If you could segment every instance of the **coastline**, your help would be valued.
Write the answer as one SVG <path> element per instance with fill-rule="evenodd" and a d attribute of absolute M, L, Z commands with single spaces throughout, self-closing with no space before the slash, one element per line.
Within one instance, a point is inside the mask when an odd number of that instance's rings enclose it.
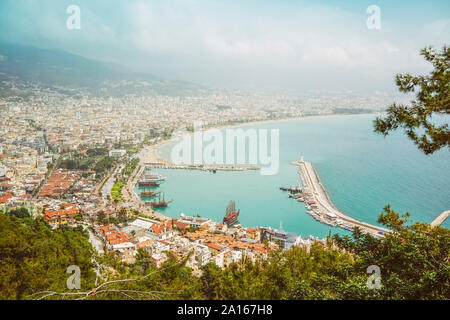
<path fill-rule="evenodd" d="M 380 115 L 384 113 L 380 112 L 375 112 L 373 113 L 348 114 L 335 114 L 313 115 L 309 115 L 301 117 L 292 118 L 278 119 L 264 120 L 252 121 L 244 123 L 239 124 L 225 125 L 220 126 L 211 128 L 209 129 L 220 129 L 220 130 L 229 128 L 255 125 L 282 122 L 286 122 L 302 120 L 309 119 L 321 119 L 332 118 L 353 117 L 373 115 Z"/>
<path fill-rule="evenodd" d="M 284 122 L 296 121 L 308 119 L 321 119 L 334 118 L 351 117 L 355 117 L 373 115 L 375 116 L 383 114 L 383 112 L 376 112 L 372 113 L 350 114 L 333 114 L 315 115 L 311 115 L 300 117 L 295 118 L 277 119 L 263 120 L 251 121 L 243 123 L 215 126 L 202 130 L 221 130 L 234 128 L 239 127 L 246 127 L 255 125 L 275 123 Z M 174 165 L 172 162 L 161 157 L 158 151 L 167 144 L 174 140 L 170 139 L 166 139 L 159 142 L 146 148 L 150 154 L 149 156 L 150 162 L 158 162 L 168 166 Z"/>
<path fill-rule="evenodd" d="M 383 113 L 365 113 L 363 114 L 358 114 L 340 115 L 336 114 L 320 115 L 307 116 L 296 118 L 251 121 L 245 123 L 225 125 L 203 129 L 204 131 L 209 130 L 222 130 L 230 128 L 242 127 L 246 127 L 255 125 L 302 120 L 307 119 L 321 119 L 332 118 L 353 117 L 366 116 L 370 115 L 377 116 Z M 173 141 L 172 139 L 166 139 L 161 141 L 160 141 L 153 145 L 147 146 L 143 149 L 143 157 L 141 160 L 141 164 L 150 163 L 159 163 L 166 166 L 174 166 L 172 162 L 165 159 L 160 156 L 159 151 L 164 146 Z M 151 210 L 152 214 L 163 220 L 169 219 L 168 217 L 157 211 Z M 324 191 L 326 198 L 334 210 L 338 211 L 331 202 L 328 192 L 321 183 L 320 184 Z M 357 220 L 349 216 L 345 217 L 352 222 L 357 221 Z M 360 225 L 372 226 L 367 223 L 358 221 Z M 139 196 L 133 191 L 134 195 L 140 200 Z M 191 135 L 194 133 L 188 133 Z M 387 229 L 382 231 L 388 231 Z"/>
<path fill-rule="evenodd" d="M 334 226 L 338 226 L 349 231 L 355 227 L 359 227 L 362 232 L 371 234 L 376 237 L 383 236 L 391 232 L 391 230 L 355 219 L 336 208 L 330 198 L 327 191 L 321 182 L 319 177 L 313 165 L 312 164 L 301 159 L 300 161 L 290 163 L 299 167 L 298 174 L 299 174 L 303 185 L 308 191 L 301 191 L 306 193 L 303 201 L 308 209 L 307 213 L 311 215 L 315 219 L 322 223 Z M 308 197 L 310 202 L 307 203 Z"/>
<path fill-rule="evenodd" d="M 305 119 L 315 119 L 334 118 L 351 117 L 348 121 L 353 117 L 355 121 L 359 121 L 357 117 L 362 118 L 367 124 L 364 128 L 368 125 L 370 126 L 371 119 L 384 115 L 383 111 L 382 112 L 369 113 L 346 115 L 340 115 L 333 114 L 309 116 L 294 118 L 270 120 L 262 120 L 236 124 L 229 124 L 213 127 L 210 128 L 221 130 L 228 128 L 239 127 L 249 127 L 255 125 L 275 122 L 284 123 L 289 125 L 288 121 L 295 121 Z M 171 145 L 167 146 L 168 148 L 160 150 L 169 143 L 175 140 L 169 139 L 163 139 L 148 148 L 151 152 L 153 160 L 164 162 L 169 164 L 170 163 L 161 156 L 163 156 L 170 160 L 170 149 Z M 338 199 L 334 199 L 334 193 L 330 194 L 325 186 L 329 180 L 325 179 L 324 184 L 320 183 L 325 190 L 325 197 L 329 203 L 331 203 L 334 210 L 340 210 L 331 202 Z M 351 210 L 351 203 L 347 203 L 350 205 L 347 209 L 350 218 L 351 216 L 359 217 L 361 222 L 368 221 L 359 215 L 359 203 L 356 203 L 358 210 Z M 424 215 L 421 217 L 422 221 L 427 222 L 436 218 L 437 214 L 430 217 Z M 291 124 L 294 129 L 297 125 L 300 126 L 304 125 L 300 122 Z M 336 120 L 342 125 L 347 123 L 347 120 Z M 446 208 L 437 208 L 440 210 L 432 212 L 440 212 L 445 211 Z M 311 121 L 307 123 L 314 126 L 316 122 Z M 404 210 L 408 209 L 409 205 L 407 203 Z M 318 176 L 320 171 L 315 174 Z M 321 122 L 317 122 L 319 124 L 324 124 Z M 380 206 L 385 204 L 383 202 Z M 418 210 L 419 213 L 422 213 Z"/>

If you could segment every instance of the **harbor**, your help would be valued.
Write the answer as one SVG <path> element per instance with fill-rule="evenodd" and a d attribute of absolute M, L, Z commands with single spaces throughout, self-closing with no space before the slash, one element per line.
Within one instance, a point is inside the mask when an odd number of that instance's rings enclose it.
<path fill-rule="evenodd" d="M 351 190 L 352 200 L 356 202 L 354 207 L 336 208 L 337 202 L 333 203 L 320 181 L 329 176 L 319 177 L 316 171 L 312 166 L 310 176 L 318 180 L 316 184 L 321 200 L 317 201 L 312 182 L 308 182 L 306 176 L 302 180 L 302 171 L 306 171 L 298 160 L 294 163 L 287 161 L 282 164 L 286 169 L 289 165 L 291 170 L 280 171 L 280 177 L 275 182 L 278 187 L 283 186 L 283 181 L 292 181 L 280 189 L 285 190 L 286 194 L 279 192 L 274 201 L 263 201 L 249 206 L 245 200 L 249 198 L 257 198 L 262 197 L 266 199 L 273 197 L 273 184 L 264 188 L 265 178 L 251 171 L 236 170 L 219 172 L 216 176 L 212 174 L 217 167 L 202 166 L 176 165 L 170 162 L 168 156 L 158 150 L 165 141 L 156 145 L 148 146 L 140 153 L 141 163 L 141 172 L 136 176 L 134 194 L 135 198 L 140 200 L 141 209 L 170 217 L 176 217 L 181 212 L 186 212 L 190 214 L 199 214 L 220 221 L 224 217 L 215 208 L 219 206 L 223 207 L 229 199 L 237 198 L 241 207 L 247 214 L 240 219 L 244 225 L 258 225 L 262 219 L 265 225 L 278 226 L 282 220 L 288 231 L 318 235 L 322 237 L 326 236 L 332 226 L 332 233 L 350 231 L 357 225 L 362 231 L 381 237 L 390 230 L 377 225 L 374 221 L 365 219 L 361 210 L 365 210 L 377 213 L 385 203 L 378 204 L 375 209 L 369 200 L 363 207 L 360 203 L 367 199 L 361 190 Z M 149 204 L 152 199 L 141 195 L 150 189 L 157 192 L 164 191 L 167 201 L 175 200 L 165 208 L 152 209 Z M 138 181 L 142 173 L 147 168 L 153 174 L 158 173 L 168 178 L 159 187 L 139 185 Z M 270 215 L 255 215 L 262 212 L 273 212 L 274 210 L 280 213 L 276 216 Z M 343 195 L 333 193 L 332 201 L 339 201 Z M 252 182 L 250 188 L 245 187 L 249 178 Z M 293 152 L 288 159 L 298 159 Z M 232 184 L 234 188 L 223 188 L 223 186 Z M 219 197 L 213 190 L 221 189 Z M 292 170 L 292 163 L 296 166 L 298 170 Z M 354 174 L 349 174 L 349 180 L 353 179 Z M 297 201 L 305 205 L 299 208 Z M 385 195 L 378 198 L 389 198 Z M 407 205 L 414 202 L 414 198 Z M 294 175 L 296 180 L 291 180 Z M 444 219 L 444 224 L 449 221 Z"/>
<path fill-rule="evenodd" d="M 155 210 L 150 206 L 145 205 L 141 200 L 141 195 L 135 192 L 135 187 L 139 182 L 145 174 L 146 170 L 146 167 L 143 162 L 140 156 L 140 162 L 133 173 L 131 177 L 128 181 L 124 189 L 123 190 L 123 194 L 128 200 L 131 204 L 131 206 L 139 210 L 140 213 L 149 217 L 150 218 L 155 218 L 161 221 L 169 220 L 169 218 Z"/>
<path fill-rule="evenodd" d="M 391 230 L 359 221 L 345 214 L 334 206 L 320 180 L 315 169 L 312 164 L 303 160 L 303 156 L 299 161 L 290 163 L 299 167 L 298 173 L 302 182 L 303 188 L 297 187 L 281 187 L 280 189 L 284 191 L 289 191 L 291 198 L 295 198 L 296 200 L 305 204 L 307 211 L 313 218 L 322 223 L 333 226 L 337 226 L 347 230 L 352 230 L 356 227 L 360 228 L 362 232 L 371 234 L 376 237 L 382 237 Z"/>

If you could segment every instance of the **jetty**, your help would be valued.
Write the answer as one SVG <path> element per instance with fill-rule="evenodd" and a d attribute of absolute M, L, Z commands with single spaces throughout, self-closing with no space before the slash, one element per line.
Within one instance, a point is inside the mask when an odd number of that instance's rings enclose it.
<path fill-rule="evenodd" d="M 434 220 L 429 224 L 433 227 L 439 226 L 448 218 L 450 214 L 450 210 L 447 210 L 442 213 Z"/>
<path fill-rule="evenodd" d="M 190 170 L 209 171 L 215 173 L 218 171 L 239 171 L 260 170 L 260 167 L 251 165 L 223 165 L 217 164 L 213 165 L 199 164 L 175 164 L 160 157 L 157 151 L 166 141 L 163 141 L 155 145 L 148 146 L 143 149 L 140 154 L 140 158 L 143 165 L 149 169 L 153 168 L 162 169 L 171 169 Z"/>
<path fill-rule="evenodd" d="M 145 165 L 147 169 L 155 168 L 164 169 L 170 169 L 191 170 L 195 170 L 215 172 L 218 171 L 243 171 L 256 170 L 260 170 L 260 168 L 256 166 L 222 166 L 200 165 L 178 165 L 166 163 L 158 162 L 154 162 L 148 163 L 148 161 Z"/>
<path fill-rule="evenodd" d="M 391 230 L 359 221 L 345 214 L 334 206 L 321 182 L 315 169 L 312 164 L 303 160 L 303 156 L 299 161 L 290 163 L 299 167 L 298 172 L 304 187 L 302 192 L 303 198 L 298 200 L 304 202 L 308 210 L 308 214 L 312 215 L 315 219 L 323 223 L 334 226 L 338 226 L 351 231 L 354 227 L 359 227 L 362 232 L 371 234 L 377 237 L 381 237 L 391 232 Z"/>

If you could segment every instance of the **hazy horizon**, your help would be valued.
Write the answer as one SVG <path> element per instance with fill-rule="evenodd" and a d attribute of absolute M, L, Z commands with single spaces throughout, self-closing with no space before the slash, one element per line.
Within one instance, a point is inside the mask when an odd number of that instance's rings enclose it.
<path fill-rule="evenodd" d="M 411 1 L 407 4 L 390 1 L 362 1 L 356 5 L 348 1 L 268 1 L 210 1 L 196 0 L 166 2 L 156 1 L 50 1 L 17 1 L 3 0 L 0 4 L 0 41 L 64 50 L 88 58 L 121 64 L 130 69 L 150 73 L 164 78 L 182 80 L 219 88 L 235 88 L 277 91 L 334 91 L 395 92 L 394 76 L 397 72 L 425 73 L 431 69 L 419 54 L 420 49 L 429 45 L 441 49 L 450 34 L 450 2 L 436 0 L 425 3 Z M 67 15 L 66 10 L 69 5 L 78 5 L 81 10 L 81 30 L 69 30 L 66 26 Z M 381 10 L 381 30 L 367 29 L 367 6 L 377 4 Z"/>

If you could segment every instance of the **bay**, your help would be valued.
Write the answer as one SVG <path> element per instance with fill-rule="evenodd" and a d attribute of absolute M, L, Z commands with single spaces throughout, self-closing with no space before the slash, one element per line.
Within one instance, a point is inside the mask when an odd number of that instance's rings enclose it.
<path fill-rule="evenodd" d="M 182 213 L 189 215 L 198 215 L 218 221 L 222 221 L 228 201 L 233 200 L 241 211 L 239 221 L 244 227 L 267 226 L 279 228 L 305 236 L 313 235 L 322 238 L 330 232 L 343 234 L 348 232 L 339 228 L 335 228 L 319 223 L 306 213 L 304 205 L 288 197 L 287 193 L 279 190 L 281 186 L 300 185 L 297 168 L 289 163 L 298 160 L 301 155 L 314 165 L 322 182 L 335 206 L 354 218 L 373 224 L 377 224 L 377 218 L 387 204 L 400 213 L 411 212 L 411 221 L 430 222 L 442 212 L 450 208 L 450 153 L 446 148 L 430 156 L 423 155 L 401 132 L 396 132 L 386 138 L 373 132 L 372 120 L 376 117 L 372 115 L 355 116 L 312 118 L 289 121 L 272 122 L 245 126 L 242 129 L 278 129 L 280 136 L 280 166 L 278 174 L 263 177 L 258 171 L 235 172 L 221 171 L 214 173 L 199 171 L 162 169 L 156 171 L 168 178 L 158 190 L 164 193 L 167 200 L 174 200 L 167 208 L 158 210 L 168 216 L 177 217 Z M 170 153 L 173 143 L 167 143 L 158 152 L 162 158 L 170 159 Z M 449 228 L 450 224 L 448 219 L 442 226 Z"/>

